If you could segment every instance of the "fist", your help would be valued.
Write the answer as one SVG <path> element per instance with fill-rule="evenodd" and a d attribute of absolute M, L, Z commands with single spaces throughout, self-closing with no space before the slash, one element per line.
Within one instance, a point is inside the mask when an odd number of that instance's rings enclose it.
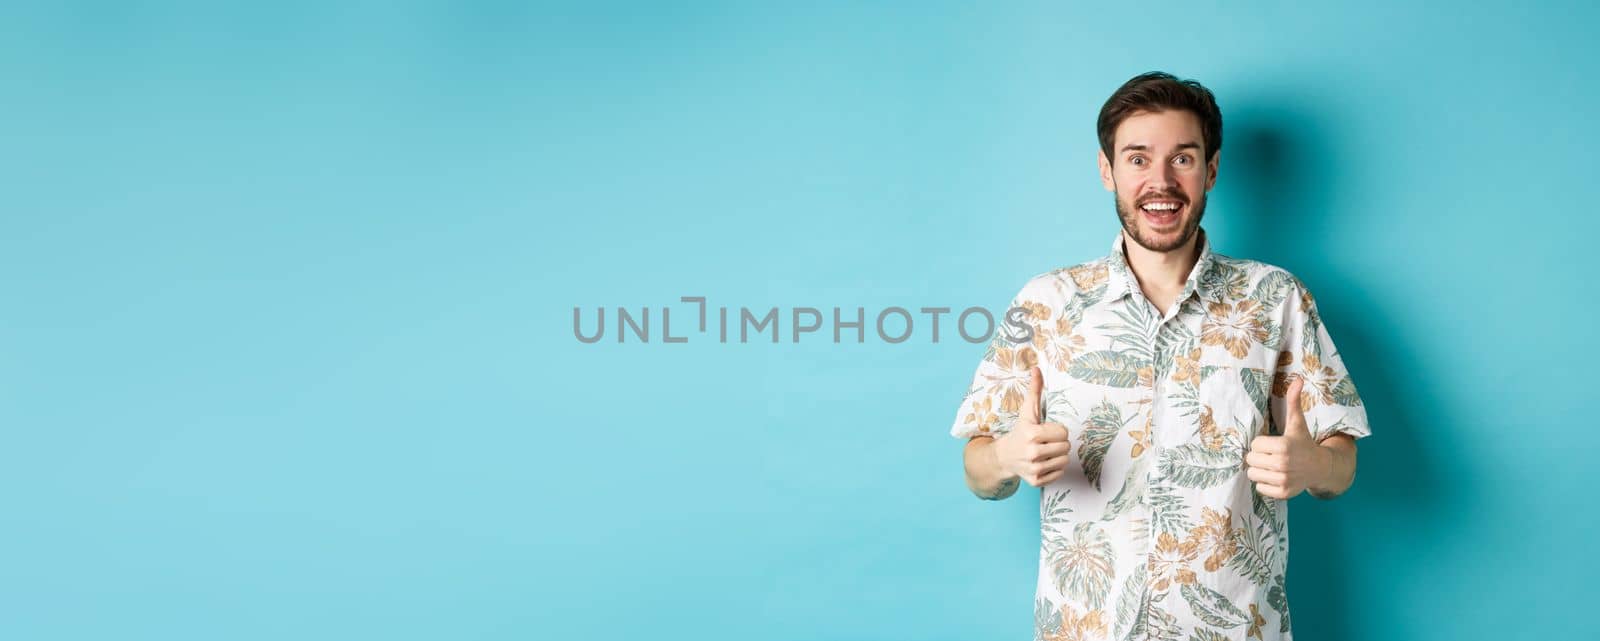
<path fill-rule="evenodd" d="M 1041 422 L 1040 400 L 1043 384 L 1041 371 L 1035 366 L 1031 372 L 1030 384 L 1017 420 L 1012 429 L 994 441 L 993 449 L 1001 469 L 1010 476 L 1017 477 L 1035 487 L 1040 487 L 1061 477 L 1067 465 L 1071 446 L 1067 429 L 1060 424 Z"/>
<path fill-rule="evenodd" d="M 1255 483 L 1256 492 L 1266 497 L 1286 500 L 1296 496 L 1332 473 L 1332 452 L 1320 446 L 1310 433 L 1300 404 L 1302 380 L 1297 376 L 1291 383 L 1285 395 L 1286 407 L 1286 423 L 1282 436 L 1258 436 L 1252 440 L 1245 459 L 1248 478 Z"/>

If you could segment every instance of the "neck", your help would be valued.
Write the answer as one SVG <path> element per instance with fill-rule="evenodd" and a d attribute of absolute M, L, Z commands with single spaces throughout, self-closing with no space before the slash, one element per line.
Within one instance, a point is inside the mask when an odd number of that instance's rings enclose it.
<path fill-rule="evenodd" d="M 1125 253 L 1130 267 L 1143 289 L 1174 293 L 1181 290 L 1199 256 L 1199 241 L 1205 232 L 1198 232 L 1179 248 L 1165 252 L 1152 251 L 1135 242 L 1124 231 L 1123 240 Z"/>

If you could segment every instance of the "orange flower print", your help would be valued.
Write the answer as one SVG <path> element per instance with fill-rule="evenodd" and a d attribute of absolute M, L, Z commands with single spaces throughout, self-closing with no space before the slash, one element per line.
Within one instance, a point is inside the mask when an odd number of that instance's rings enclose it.
<path fill-rule="evenodd" d="M 1187 354 L 1177 354 L 1174 359 L 1174 372 L 1172 377 L 1175 382 L 1184 383 L 1198 387 L 1200 383 L 1200 368 L 1198 364 L 1202 351 L 1198 346 Z"/>
<path fill-rule="evenodd" d="M 1208 302 L 1208 314 L 1203 323 L 1201 342 L 1206 345 L 1225 347 L 1230 354 L 1239 359 L 1245 358 L 1252 344 L 1264 343 L 1269 334 L 1262 317 L 1262 309 L 1258 301 L 1247 299 L 1239 301 L 1236 305 L 1225 302 Z"/>
<path fill-rule="evenodd" d="M 995 414 L 991 411 L 992 399 L 987 397 L 982 400 L 972 403 L 972 412 L 966 416 L 965 423 L 969 425 L 975 425 L 976 430 L 981 433 L 990 433 L 997 418 Z"/>
<path fill-rule="evenodd" d="M 1069 269 L 1068 274 L 1076 285 L 1079 291 L 1088 292 L 1104 284 L 1108 280 L 1109 272 L 1108 267 L 1102 263 L 1089 263 L 1091 264 L 1080 265 Z"/>
<path fill-rule="evenodd" d="M 1191 540 L 1180 543 L 1171 533 L 1164 532 L 1159 535 L 1155 552 L 1149 557 L 1148 568 L 1152 582 L 1152 588 L 1157 591 L 1166 591 L 1173 583 L 1184 584 L 1194 584 L 1197 579 L 1195 572 L 1187 566 L 1198 557 L 1197 543 Z"/>
<path fill-rule="evenodd" d="M 1251 621 L 1247 633 L 1247 638 L 1252 637 L 1259 639 L 1263 639 L 1262 634 L 1262 627 L 1266 622 L 1256 603 L 1249 604 Z"/>
<path fill-rule="evenodd" d="M 1237 436 L 1237 431 L 1232 428 L 1222 430 L 1215 421 L 1212 408 L 1207 405 L 1202 407 L 1202 411 L 1199 420 L 1198 434 L 1204 447 L 1213 451 L 1220 451 L 1227 445 L 1229 438 Z"/>
<path fill-rule="evenodd" d="M 1309 395 L 1314 402 L 1322 404 L 1335 404 L 1334 389 L 1341 381 L 1340 375 L 1332 368 L 1322 364 L 1317 356 L 1311 353 L 1305 353 L 1302 358 L 1304 369 L 1302 373 L 1304 380 L 1302 388 L 1303 395 Z M 1302 397 L 1302 407 L 1309 407 L 1312 405 L 1305 402 L 1309 399 Z"/>
<path fill-rule="evenodd" d="M 1018 306 L 1026 311 L 1029 319 L 1036 321 L 1040 321 L 1047 320 L 1051 314 L 1049 307 L 1042 303 L 1031 301 L 1023 301 Z"/>
<path fill-rule="evenodd" d="M 1293 354 L 1287 350 L 1279 353 L 1273 378 L 1271 391 L 1271 395 L 1282 398 L 1287 392 L 1288 387 L 1293 380 L 1288 373 L 1294 362 Z M 1305 407 L 1304 402 L 1301 407 Z"/>
<path fill-rule="evenodd" d="M 1009 414 L 1017 414 L 1023 400 L 1024 393 L 1031 381 L 1031 369 L 1037 365 L 1037 356 L 1031 347 L 1022 347 L 1014 349 L 1009 347 L 996 347 L 995 352 L 995 363 L 1001 370 L 1000 374 L 989 377 L 992 385 L 996 386 L 1001 393 L 1001 402 L 1000 411 Z"/>
<path fill-rule="evenodd" d="M 1132 430 L 1128 433 L 1133 440 L 1132 450 L 1130 456 L 1136 459 L 1150 447 L 1151 420 L 1147 415 L 1147 419 L 1143 427 L 1138 430 Z"/>
<path fill-rule="evenodd" d="M 1316 355 L 1308 352 L 1302 356 L 1303 371 L 1299 374 L 1303 380 L 1300 402 L 1303 409 L 1309 409 L 1319 404 L 1326 405 L 1336 404 L 1334 390 L 1345 381 L 1336 370 L 1322 363 Z M 1292 380 L 1290 376 L 1280 373 L 1274 377 L 1272 393 L 1280 398 L 1285 395 Z M 1280 368 L 1284 359 L 1280 358 Z M 1292 362 L 1292 355 L 1288 360 Z"/>
<path fill-rule="evenodd" d="M 1065 371 L 1070 367 L 1073 358 L 1087 349 L 1085 339 L 1076 333 L 1074 325 L 1070 319 L 1063 314 L 1055 323 L 1052 331 L 1036 332 L 1033 339 L 1033 345 L 1048 363 L 1058 370 Z"/>
<path fill-rule="evenodd" d="M 1061 625 L 1059 630 L 1042 637 L 1046 641 L 1087 641 L 1104 637 L 1107 633 L 1107 628 L 1101 610 L 1089 610 L 1080 617 L 1074 611 L 1070 604 L 1062 604 L 1061 609 Z"/>
<path fill-rule="evenodd" d="M 1217 572 L 1237 551 L 1237 544 L 1233 535 L 1231 507 L 1222 513 L 1205 506 L 1202 510 L 1202 523 L 1191 530 L 1188 540 L 1194 544 L 1197 550 L 1209 549 L 1210 553 L 1205 560 L 1203 566 L 1207 572 Z"/>

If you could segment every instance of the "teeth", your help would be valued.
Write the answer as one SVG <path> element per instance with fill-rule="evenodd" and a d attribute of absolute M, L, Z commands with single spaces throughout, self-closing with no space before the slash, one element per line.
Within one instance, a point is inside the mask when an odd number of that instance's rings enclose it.
<path fill-rule="evenodd" d="M 1144 206 L 1144 209 L 1151 210 L 1157 210 L 1168 211 L 1177 209 L 1179 205 L 1175 203 L 1151 203 Z"/>

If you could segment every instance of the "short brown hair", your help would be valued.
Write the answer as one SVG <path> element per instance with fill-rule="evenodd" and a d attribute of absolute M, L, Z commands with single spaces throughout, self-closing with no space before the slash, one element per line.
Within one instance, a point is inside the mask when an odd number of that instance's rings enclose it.
<path fill-rule="evenodd" d="M 1113 145 L 1116 128 L 1129 116 L 1142 112 L 1157 112 L 1169 110 L 1182 110 L 1191 112 L 1199 119 L 1204 139 L 1203 143 L 1206 161 L 1210 162 L 1222 145 L 1222 117 L 1212 92 L 1197 81 L 1179 79 L 1169 73 L 1153 71 L 1134 76 L 1115 91 L 1102 107 L 1097 122 L 1097 129 L 1100 145 L 1108 160 L 1114 161 Z"/>

